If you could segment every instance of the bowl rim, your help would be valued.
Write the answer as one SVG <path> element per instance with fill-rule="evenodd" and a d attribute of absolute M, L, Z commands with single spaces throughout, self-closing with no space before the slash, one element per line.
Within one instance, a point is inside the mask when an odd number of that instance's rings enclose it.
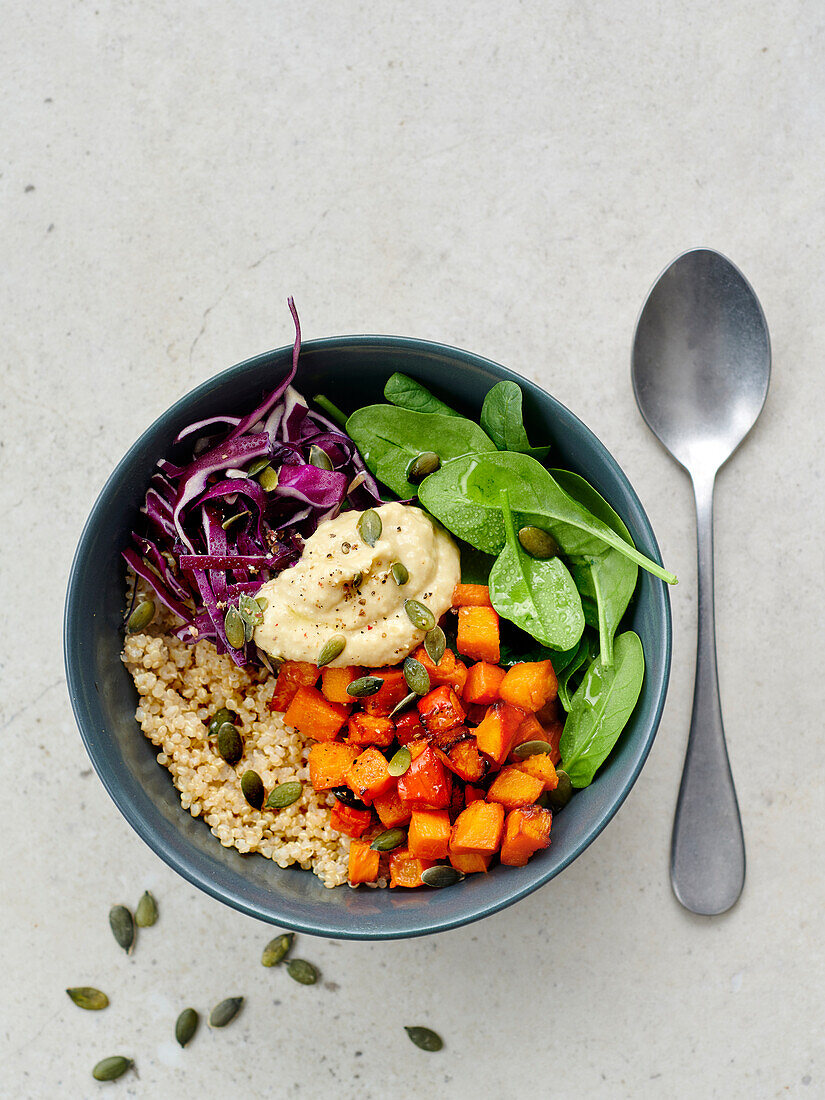
<path fill-rule="evenodd" d="M 188 404 L 240 372 L 292 350 L 289 344 L 244 359 L 203 380 L 162 411 L 136 438 L 108 476 L 87 516 L 72 560 L 64 605 L 63 643 L 68 692 L 74 717 L 87 753 L 98 776 L 118 810 L 148 847 L 187 881 L 215 899 L 253 918 L 306 934 L 346 940 L 383 940 L 420 937 L 458 928 L 504 910 L 545 885 L 563 871 L 600 835 L 622 806 L 636 782 L 650 752 L 660 724 L 668 690 L 672 655 L 672 619 L 668 586 L 655 578 L 654 597 L 657 613 L 663 625 L 663 653 L 656 697 L 644 740 L 636 747 L 633 767 L 623 790 L 598 814 L 560 862 L 517 888 L 504 898 L 496 898 L 468 913 L 441 918 L 423 927 L 420 922 L 387 930 L 360 931 L 358 927 L 343 929 L 321 920 L 304 921 L 283 917 L 238 896 L 189 865 L 186 858 L 156 840 L 151 829 L 102 764 L 86 728 L 79 687 L 81 680 L 79 668 L 73 661 L 70 640 L 78 599 L 79 569 L 98 520 L 99 510 L 133 461 L 145 438 L 167 422 L 185 413 Z M 611 469 L 636 511 L 635 519 L 649 540 L 652 559 L 662 565 L 660 549 L 645 509 L 622 467 L 592 430 L 553 395 L 519 373 L 481 355 L 440 342 L 411 337 L 373 334 L 348 334 L 302 342 L 301 355 L 363 346 L 437 354 L 470 366 L 487 368 L 501 380 L 512 380 L 541 401 L 550 401 L 554 412 L 590 437 L 596 450 Z"/>

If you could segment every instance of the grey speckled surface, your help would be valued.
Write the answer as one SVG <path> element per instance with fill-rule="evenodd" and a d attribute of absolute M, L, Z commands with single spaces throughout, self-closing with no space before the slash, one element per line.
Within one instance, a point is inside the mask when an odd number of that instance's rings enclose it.
<path fill-rule="evenodd" d="M 521 4 L 195 4 L 43 1 L 4 12 L 2 149 L 2 556 L 3 909 L 0 1095 L 95 1097 L 90 1066 L 111 1051 L 134 1055 L 140 1072 L 109 1089 L 121 1096 L 225 1095 L 367 1098 L 434 1096 L 755 1097 L 825 1095 L 821 992 L 825 978 L 821 620 L 825 294 L 822 134 L 825 20 L 817 3 Z M 131 834 L 90 771 L 70 714 L 62 672 L 60 622 L 67 566 L 84 517 L 112 465 L 142 428 L 178 395 L 219 368 L 290 339 L 283 298 L 294 292 L 308 336 L 365 331 L 419 335 L 475 349 L 536 379 L 582 416 L 618 457 L 646 504 L 667 560 L 683 580 L 674 594 L 675 644 L 671 694 L 657 744 L 632 796 L 607 832 L 560 879 L 500 917 L 435 939 L 378 945 L 302 940 L 298 953 L 319 963 L 328 986 L 305 989 L 257 963 L 270 931 L 193 892 Z M 727 729 L 749 848 L 747 890 L 732 914 L 712 922 L 685 914 L 670 895 L 666 856 L 693 686 L 694 574 L 689 485 L 637 419 L 627 376 L 634 316 L 655 274 L 679 250 L 702 243 L 729 253 L 754 283 L 772 328 L 775 378 L 763 420 L 719 483 L 717 541 L 720 664 Z M 184 1053 L 170 1039 L 176 1011 L 238 993 L 249 998 L 243 1014 L 226 1033 L 201 1033 Z M 146 886 L 158 895 L 162 916 L 127 960 L 107 933 L 108 904 L 135 901 Z M 62 989 L 80 982 L 106 988 L 112 1007 L 94 1016 L 73 1008 Z M 400 1027 L 425 1022 L 445 1034 L 443 1055 L 418 1053 Z"/>

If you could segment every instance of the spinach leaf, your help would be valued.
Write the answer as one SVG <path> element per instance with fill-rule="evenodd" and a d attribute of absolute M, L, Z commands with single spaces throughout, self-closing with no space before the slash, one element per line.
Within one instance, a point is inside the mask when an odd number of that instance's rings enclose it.
<path fill-rule="evenodd" d="M 384 392 L 385 399 L 396 406 L 419 412 L 432 412 L 457 417 L 461 415 L 430 393 L 425 387 L 415 380 L 401 373 L 392 374 L 385 385 Z"/>
<path fill-rule="evenodd" d="M 544 458 L 549 451 L 549 446 L 531 448 L 523 422 L 522 404 L 523 398 L 522 391 L 519 385 L 511 381 L 501 381 L 492 387 L 488 392 L 483 403 L 480 419 L 481 426 L 500 450 L 528 453 L 537 458 Z"/>
<path fill-rule="evenodd" d="M 558 698 L 565 711 L 569 712 L 571 709 L 573 692 L 572 687 L 573 679 L 578 671 L 590 663 L 594 655 L 595 648 L 593 638 L 585 632 L 573 656 L 557 676 L 558 682 Z"/>
<path fill-rule="evenodd" d="M 502 489 L 500 495 L 506 542 L 490 571 L 489 580 L 490 599 L 497 612 L 503 617 L 515 623 L 544 645 L 563 650 L 571 648 L 581 636 L 585 626 L 580 597 L 570 574 L 560 558 L 536 559 L 529 556 L 518 542 L 507 489 Z"/>
<path fill-rule="evenodd" d="M 509 668 L 518 663 L 527 662 L 537 662 L 550 659 L 554 662 L 564 656 L 563 652 L 548 648 L 535 641 L 528 633 L 506 619 L 500 619 L 500 654 L 499 665 L 503 668 Z"/>
<path fill-rule="evenodd" d="M 607 668 L 598 657 L 590 665 L 573 698 L 560 740 L 562 766 L 569 776 L 573 786 L 579 788 L 587 786 L 611 751 L 634 709 L 641 690 L 644 674 L 644 659 L 641 640 L 631 630 L 615 638 L 613 666 Z"/>
<path fill-rule="evenodd" d="M 495 446 L 478 425 L 457 415 L 418 412 L 389 405 L 373 405 L 359 409 L 347 419 L 346 430 L 358 447 L 368 467 L 376 477 L 402 498 L 415 497 L 419 487 L 409 482 L 406 475 L 410 462 L 420 454 L 429 451 L 437 453 L 443 462 L 464 455 L 495 450 Z"/>
<path fill-rule="evenodd" d="M 495 558 L 478 550 L 466 543 L 462 542 L 459 547 L 461 568 L 461 579 L 463 583 L 487 585 L 490 572 Z"/>

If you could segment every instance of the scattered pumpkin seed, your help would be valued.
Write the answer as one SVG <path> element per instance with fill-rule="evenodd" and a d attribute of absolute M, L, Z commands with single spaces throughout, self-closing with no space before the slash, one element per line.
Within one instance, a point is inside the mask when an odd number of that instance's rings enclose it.
<path fill-rule="evenodd" d="M 410 750 L 405 746 L 401 746 L 393 756 L 388 764 L 388 771 L 391 776 L 398 777 L 406 773 L 410 766 L 412 760 Z"/>
<path fill-rule="evenodd" d="M 435 665 L 439 664 L 446 650 L 446 637 L 441 627 L 436 624 L 433 628 L 428 631 L 424 639 L 424 646 L 428 655 Z"/>
<path fill-rule="evenodd" d="M 292 978 L 301 984 L 310 985 L 315 984 L 319 976 L 317 968 L 307 961 L 300 959 L 291 959 L 287 964 L 287 971 Z"/>
<path fill-rule="evenodd" d="M 196 1010 L 190 1007 L 183 1010 L 180 1014 L 176 1022 L 175 1029 L 175 1037 L 177 1041 L 182 1048 L 186 1046 L 194 1036 L 200 1021 L 200 1017 Z"/>
<path fill-rule="evenodd" d="M 363 574 L 360 570 L 354 574 L 350 583 L 352 588 L 359 588 L 363 581 Z"/>
<path fill-rule="evenodd" d="M 276 937 L 267 944 L 262 954 L 261 961 L 263 966 L 270 968 L 275 966 L 281 963 L 291 949 L 294 939 L 294 933 L 286 933 Z"/>
<path fill-rule="evenodd" d="M 553 536 L 540 528 L 533 526 L 524 526 L 518 532 L 518 540 L 525 551 L 532 557 L 538 559 L 546 559 L 557 557 L 560 552 L 559 545 Z"/>
<path fill-rule="evenodd" d="M 548 792 L 549 798 L 549 808 L 554 811 L 560 810 L 567 805 L 573 795 L 574 791 L 569 775 L 562 768 L 557 768 L 556 773 L 558 780 L 558 784 L 555 790 Z"/>
<path fill-rule="evenodd" d="M 217 749 L 219 754 L 229 765 L 233 766 L 239 762 L 243 754 L 244 748 L 244 742 L 236 727 L 229 721 L 220 726 L 217 736 Z"/>
<path fill-rule="evenodd" d="M 414 484 L 420 483 L 425 477 L 439 469 L 441 464 L 439 454 L 431 452 L 423 452 L 410 462 L 406 474 L 408 481 Z"/>
<path fill-rule="evenodd" d="M 522 760 L 534 755 L 546 754 L 550 752 L 552 747 L 548 742 L 537 740 L 533 740 L 522 743 L 513 749 L 513 755 Z"/>
<path fill-rule="evenodd" d="M 403 699 L 402 699 L 390 713 L 389 717 L 392 718 L 406 710 L 411 704 L 419 698 L 416 692 L 411 692 Z"/>
<path fill-rule="evenodd" d="M 411 691 L 420 696 L 427 694 L 430 689 L 430 677 L 424 665 L 416 659 L 412 657 L 407 657 L 404 662 L 403 667 L 403 672 L 407 685 Z"/>
<path fill-rule="evenodd" d="M 437 1033 L 426 1027 L 404 1027 L 411 1041 L 422 1050 L 430 1052 L 435 1052 L 440 1051 L 443 1047 L 443 1041 Z"/>
<path fill-rule="evenodd" d="M 148 599 L 140 601 L 130 615 L 127 622 L 127 633 L 133 633 L 140 632 L 150 624 L 155 614 L 155 606 L 153 601 Z"/>
<path fill-rule="evenodd" d="M 93 1011 L 98 1011 L 106 1008 L 109 1004 L 108 996 L 103 992 L 92 987 L 76 987 L 65 990 L 75 1005 L 83 1009 Z"/>
<path fill-rule="evenodd" d="M 309 464 L 321 469 L 329 471 L 333 470 L 333 465 L 328 455 L 322 448 L 315 444 L 311 444 L 309 454 Z"/>
<path fill-rule="evenodd" d="M 273 788 L 268 797 L 266 803 L 266 808 L 281 809 L 291 805 L 299 799 L 303 792 L 303 785 L 297 781 L 291 781 L 280 784 Z"/>
<path fill-rule="evenodd" d="M 409 581 L 409 572 L 402 562 L 396 561 L 391 565 L 391 573 L 395 582 L 399 586 L 403 586 Z"/>
<path fill-rule="evenodd" d="M 154 925 L 158 918 L 158 909 L 156 901 L 153 895 L 149 891 L 145 891 L 141 897 L 136 908 L 134 917 L 135 923 L 138 927 L 149 927 Z"/>
<path fill-rule="evenodd" d="M 268 599 L 264 597 L 255 597 L 255 601 L 262 613 L 267 609 L 268 605 Z"/>
<path fill-rule="evenodd" d="M 412 624 L 418 628 L 427 631 L 432 630 L 436 624 L 435 619 L 431 611 L 424 605 L 418 601 L 413 599 L 407 599 L 404 603 L 404 607 L 407 615 Z"/>
<path fill-rule="evenodd" d="M 112 1081 L 119 1078 L 134 1066 L 134 1061 L 123 1056 L 112 1056 L 103 1059 L 96 1064 L 92 1071 L 93 1078 L 98 1081 Z"/>
<path fill-rule="evenodd" d="M 250 478 L 254 477 L 269 465 L 269 457 L 260 457 L 252 462 L 247 469 L 247 474 Z"/>
<path fill-rule="evenodd" d="M 548 791 L 543 791 L 536 800 L 534 804 L 540 808 L 547 809 L 551 808 L 550 801 L 550 796 Z"/>
<path fill-rule="evenodd" d="M 367 808 L 365 803 L 359 799 L 348 786 L 340 786 L 331 789 L 331 792 L 339 802 L 352 808 L 363 810 Z"/>
<path fill-rule="evenodd" d="M 244 1002 L 244 997 L 232 997 L 224 1000 L 214 1007 L 211 1012 L 208 1019 L 209 1026 L 213 1028 L 221 1028 L 227 1026 L 238 1014 Z"/>
<path fill-rule="evenodd" d="M 263 611 L 259 606 L 256 600 L 247 594 L 242 594 L 239 598 L 239 611 L 244 620 L 250 622 L 253 627 L 260 625 L 263 621 Z"/>
<path fill-rule="evenodd" d="M 234 723 L 235 715 L 225 707 L 222 707 L 217 710 L 210 721 L 208 728 L 209 736 L 213 738 L 217 737 L 219 728 L 225 723 Z"/>
<path fill-rule="evenodd" d="M 111 908 L 109 915 L 109 921 L 114 937 L 119 945 L 127 954 L 131 952 L 135 937 L 133 917 L 129 909 L 122 905 L 116 905 Z"/>
<path fill-rule="evenodd" d="M 244 510 L 229 517 L 222 522 L 221 525 L 224 530 L 228 530 L 238 521 L 242 519 L 242 518 L 251 514 L 249 510 Z"/>
<path fill-rule="evenodd" d="M 386 852 L 394 850 L 404 843 L 407 835 L 406 830 L 399 828 L 393 828 L 384 831 L 377 835 L 373 840 L 370 846 L 371 849 L 381 852 Z"/>
<path fill-rule="evenodd" d="M 462 872 L 451 866 L 442 864 L 427 868 L 421 873 L 422 882 L 427 885 L 433 888 L 444 888 L 454 885 L 463 880 L 465 876 Z"/>
<path fill-rule="evenodd" d="M 347 694 L 355 698 L 362 698 L 370 696 L 374 694 L 380 690 L 384 683 L 383 678 L 372 676 L 365 676 L 357 679 L 349 684 L 346 689 Z"/>
<path fill-rule="evenodd" d="M 265 795 L 264 785 L 260 777 L 256 771 L 249 769 L 242 774 L 241 781 L 241 790 L 247 802 L 254 808 L 260 810 L 263 804 Z"/>
<path fill-rule="evenodd" d="M 374 509 L 366 509 L 361 515 L 357 523 L 357 530 L 364 542 L 371 547 L 374 547 L 376 543 L 381 536 L 382 530 L 382 519 Z"/>
<path fill-rule="evenodd" d="M 344 635 L 340 634 L 336 634 L 327 640 L 322 647 L 319 653 L 316 663 L 319 668 L 324 667 L 341 655 L 346 645 L 346 639 Z"/>
<path fill-rule="evenodd" d="M 243 618 L 236 607 L 230 606 L 226 613 L 224 621 L 224 628 L 227 642 L 234 650 L 240 650 L 244 645 L 246 641 L 246 629 Z"/>
<path fill-rule="evenodd" d="M 277 471 L 268 464 L 262 468 L 258 474 L 258 481 L 265 492 L 270 492 L 277 488 L 279 481 L 279 476 Z"/>

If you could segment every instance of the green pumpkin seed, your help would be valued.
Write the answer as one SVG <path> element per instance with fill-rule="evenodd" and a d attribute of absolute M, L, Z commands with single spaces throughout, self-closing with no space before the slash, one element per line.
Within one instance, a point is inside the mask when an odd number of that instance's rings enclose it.
<path fill-rule="evenodd" d="M 140 632 L 150 624 L 155 614 L 155 606 L 152 600 L 146 599 L 140 601 L 129 616 L 127 623 L 127 633 L 133 633 Z"/>
<path fill-rule="evenodd" d="M 208 1022 L 209 1026 L 213 1028 L 221 1028 L 227 1026 L 238 1014 L 244 1002 L 244 997 L 232 997 L 224 1000 L 214 1007 L 209 1015 Z"/>
<path fill-rule="evenodd" d="M 251 514 L 249 510 L 244 510 L 229 517 L 223 521 L 221 525 L 224 530 L 228 530 L 238 521 Z"/>
<path fill-rule="evenodd" d="M 540 808 L 547 809 L 551 809 L 549 791 L 543 791 L 536 800 L 534 804 Z"/>
<path fill-rule="evenodd" d="M 221 725 L 218 731 L 217 740 L 217 749 L 219 754 L 229 765 L 234 766 L 240 761 L 244 750 L 244 743 L 234 724 L 228 722 Z"/>
<path fill-rule="evenodd" d="M 158 918 L 158 909 L 156 901 L 154 897 L 149 891 L 145 891 L 141 897 L 135 911 L 135 924 L 139 927 L 149 927 L 154 925 Z"/>
<path fill-rule="evenodd" d="M 224 621 L 224 628 L 227 642 L 234 650 L 240 650 L 244 645 L 246 640 L 246 629 L 243 618 L 236 607 L 230 606 L 226 613 Z"/>
<path fill-rule="evenodd" d="M 440 1051 L 443 1047 L 443 1041 L 439 1035 L 430 1029 L 425 1027 L 404 1027 L 411 1041 L 422 1050 L 430 1052 L 435 1052 Z"/>
<path fill-rule="evenodd" d="M 135 935 L 133 918 L 129 909 L 122 905 L 116 905 L 111 908 L 109 915 L 109 922 L 114 936 L 118 944 L 128 955 L 133 947 Z"/>
<path fill-rule="evenodd" d="M 441 462 L 439 455 L 434 452 L 423 452 L 413 459 L 409 465 L 406 472 L 407 480 L 414 484 L 418 484 L 427 476 L 440 468 Z"/>
<path fill-rule="evenodd" d="M 426 633 L 424 640 L 424 646 L 428 655 L 435 665 L 439 664 L 446 650 L 446 637 L 441 627 L 436 625 Z"/>
<path fill-rule="evenodd" d="M 266 946 L 262 954 L 261 961 L 264 967 L 273 967 L 281 963 L 291 949 L 294 939 L 294 933 L 287 933 L 279 936 L 270 941 Z"/>
<path fill-rule="evenodd" d="M 258 474 L 258 482 L 265 492 L 270 492 L 277 488 L 279 481 L 279 476 L 277 471 L 267 464 Z"/>
<path fill-rule="evenodd" d="M 281 809 L 287 807 L 297 801 L 301 796 L 303 792 L 303 785 L 297 781 L 292 781 L 279 784 L 273 788 L 266 802 L 266 808 L 271 809 Z"/>
<path fill-rule="evenodd" d="M 232 723 L 236 716 L 224 706 L 214 713 L 208 727 L 209 736 L 213 738 L 217 737 L 219 728 L 225 723 Z"/>
<path fill-rule="evenodd" d="M 263 782 L 256 771 L 249 769 L 241 776 L 241 789 L 244 796 L 249 805 L 256 809 L 261 810 L 264 801 L 265 793 Z"/>
<path fill-rule="evenodd" d="M 200 1020 L 199 1014 L 191 1007 L 183 1010 L 180 1014 L 176 1022 L 175 1029 L 175 1037 L 177 1041 L 183 1049 L 193 1037 L 198 1027 Z"/>
<path fill-rule="evenodd" d="M 427 694 L 430 689 L 430 678 L 426 669 L 423 664 L 414 658 L 408 656 L 404 662 L 403 669 L 404 677 L 410 690 L 420 696 Z"/>
<path fill-rule="evenodd" d="M 357 524 L 357 530 L 364 542 L 371 547 L 374 547 L 376 543 L 381 536 L 382 530 L 382 519 L 374 509 L 368 509 L 361 514 Z"/>
<path fill-rule="evenodd" d="M 546 559 L 557 557 L 560 552 L 559 545 L 553 536 L 540 528 L 533 526 L 524 526 L 518 532 L 518 540 L 525 551 L 532 557 L 538 559 Z"/>
<path fill-rule="evenodd" d="M 557 768 L 556 773 L 558 780 L 558 784 L 555 790 L 548 792 L 549 798 L 549 808 L 554 812 L 560 810 L 567 805 L 573 795 L 574 791 L 569 775 L 563 769 Z"/>
<path fill-rule="evenodd" d="M 309 464 L 321 469 L 329 471 L 333 470 L 333 465 L 327 453 L 319 446 L 312 444 L 309 453 Z"/>
<path fill-rule="evenodd" d="M 413 599 L 407 599 L 404 603 L 404 607 L 407 615 L 412 624 L 418 628 L 427 631 L 432 630 L 436 625 L 434 616 L 430 610 L 424 605 L 418 601 Z"/>
<path fill-rule="evenodd" d="M 353 575 L 350 585 L 353 588 L 359 588 L 363 581 L 363 574 L 360 570 Z"/>
<path fill-rule="evenodd" d="M 399 586 L 403 586 L 409 581 L 409 572 L 402 562 L 395 561 L 391 567 L 391 573 L 395 582 Z"/>
<path fill-rule="evenodd" d="M 247 469 L 247 476 L 251 478 L 257 475 L 269 465 L 269 457 L 260 457 L 252 462 Z"/>
<path fill-rule="evenodd" d="M 92 987 L 74 987 L 66 990 L 74 1004 L 83 1009 L 91 1011 L 98 1011 L 106 1008 L 109 1004 L 108 996 L 103 992 Z"/>
<path fill-rule="evenodd" d="M 319 668 L 324 667 L 341 655 L 346 645 L 346 639 L 344 635 L 337 634 L 330 637 L 320 650 L 316 663 Z"/>
<path fill-rule="evenodd" d="M 546 754 L 551 751 L 552 746 L 546 742 L 537 740 L 533 740 L 522 743 L 512 750 L 515 757 L 522 760 L 534 755 Z"/>
<path fill-rule="evenodd" d="M 370 696 L 376 693 L 380 690 L 384 683 L 383 678 L 372 676 L 365 676 L 355 680 L 348 685 L 346 689 L 347 694 L 355 698 L 362 698 Z"/>
<path fill-rule="evenodd" d="M 256 600 L 247 594 L 242 594 L 239 599 L 239 611 L 244 620 L 249 622 L 254 627 L 260 625 L 263 621 L 263 611 L 259 606 Z"/>
<path fill-rule="evenodd" d="M 407 834 L 406 830 L 399 828 L 392 828 L 382 832 L 375 837 L 370 846 L 371 849 L 381 852 L 386 852 L 391 851 L 399 847 L 406 840 Z"/>
<path fill-rule="evenodd" d="M 456 884 L 462 881 L 465 876 L 462 872 L 450 866 L 442 864 L 433 866 L 425 869 L 421 874 L 422 882 L 427 885 L 433 888 L 445 888 Z"/>
<path fill-rule="evenodd" d="M 95 1065 L 92 1071 L 93 1078 L 98 1081 L 112 1081 L 119 1078 L 134 1066 L 134 1061 L 123 1056 L 113 1056 L 103 1059 Z"/>
<path fill-rule="evenodd" d="M 414 692 L 410 692 L 390 713 L 389 717 L 392 718 L 406 710 L 410 705 L 420 697 Z"/>
<path fill-rule="evenodd" d="M 307 961 L 300 959 L 291 959 L 287 964 L 287 971 L 290 977 L 301 984 L 310 985 L 317 983 L 319 975 L 317 968 Z"/>
<path fill-rule="evenodd" d="M 255 601 L 262 613 L 267 609 L 268 605 L 268 599 L 264 597 L 255 597 Z"/>
<path fill-rule="evenodd" d="M 412 760 L 410 750 L 405 746 L 401 746 L 393 756 L 389 762 L 388 767 L 389 774 L 394 777 L 398 777 L 406 773 L 410 766 Z"/>

